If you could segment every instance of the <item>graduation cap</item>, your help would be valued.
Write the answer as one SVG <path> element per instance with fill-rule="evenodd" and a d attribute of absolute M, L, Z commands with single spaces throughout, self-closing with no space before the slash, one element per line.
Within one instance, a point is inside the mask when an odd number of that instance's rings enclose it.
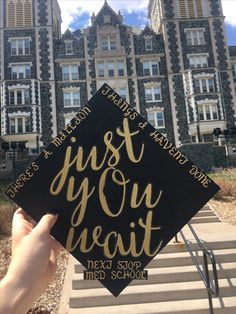
<path fill-rule="evenodd" d="M 86 279 L 98 279 L 114 296 L 118 296 L 132 279 L 147 279 L 145 267 L 220 188 L 182 153 L 175 146 L 144 119 L 108 85 L 104 84 L 98 91 L 32 164 L 19 177 L 5 193 L 37 221 L 48 211 L 58 211 L 59 218 L 51 233 L 86 269 L 84 275 Z"/>

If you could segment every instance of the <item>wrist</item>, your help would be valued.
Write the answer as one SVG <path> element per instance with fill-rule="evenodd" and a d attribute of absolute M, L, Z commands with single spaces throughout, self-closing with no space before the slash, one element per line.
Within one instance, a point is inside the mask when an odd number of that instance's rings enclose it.
<path fill-rule="evenodd" d="M 27 294 L 26 290 L 22 286 L 17 283 L 17 279 L 11 278 L 11 276 L 7 275 L 0 281 L 0 297 L 1 301 L 0 314 L 26 314 L 29 309 L 31 305 L 31 301 L 30 304 L 27 299 Z"/>

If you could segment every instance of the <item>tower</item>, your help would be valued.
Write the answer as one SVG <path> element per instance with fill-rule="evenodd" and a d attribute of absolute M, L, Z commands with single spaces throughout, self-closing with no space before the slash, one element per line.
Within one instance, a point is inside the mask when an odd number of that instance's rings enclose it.
<path fill-rule="evenodd" d="M 220 0 L 150 0 L 149 5 L 149 15 L 152 27 L 154 31 L 163 35 L 164 39 L 167 64 L 168 74 L 175 139 L 177 146 L 187 143 L 204 142 L 212 142 L 212 132 L 214 128 L 226 129 L 235 125 L 236 117 L 236 102 L 230 58 L 226 40 L 223 11 Z"/>

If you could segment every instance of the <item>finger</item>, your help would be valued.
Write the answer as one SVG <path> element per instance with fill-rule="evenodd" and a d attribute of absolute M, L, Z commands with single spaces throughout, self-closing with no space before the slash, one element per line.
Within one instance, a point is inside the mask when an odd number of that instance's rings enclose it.
<path fill-rule="evenodd" d="M 34 227 L 37 225 L 37 222 L 28 214 L 24 211 L 22 212 L 24 212 L 24 216 L 27 221 Z"/>
<path fill-rule="evenodd" d="M 53 238 L 52 239 L 52 249 L 54 250 L 56 254 L 63 250 L 64 248 L 58 241 Z"/>
<path fill-rule="evenodd" d="M 12 229 L 13 231 L 18 229 L 19 226 L 21 226 L 25 219 L 24 216 L 24 212 L 22 208 L 18 208 L 15 212 L 13 216 L 12 225 Z"/>
<path fill-rule="evenodd" d="M 57 221 L 58 215 L 49 214 L 45 214 L 47 215 L 44 215 L 33 230 L 34 233 L 38 233 L 47 235 L 49 234 L 51 229 Z"/>

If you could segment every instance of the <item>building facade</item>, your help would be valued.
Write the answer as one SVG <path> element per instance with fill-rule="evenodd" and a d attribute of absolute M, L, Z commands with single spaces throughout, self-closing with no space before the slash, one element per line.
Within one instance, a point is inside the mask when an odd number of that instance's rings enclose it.
<path fill-rule="evenodd" d="M 235 127 L 236 123 L 236 47 L 228 47 L 225 32 L 224 19 L 220 0 L 149 0 L 148 12 L 151 26 L 147 26 L 142 30 L 124 24 L 121 13 L 114 12 L 106 1 L 98 14 L 91 16 L 91 26 L 84 29 L 72 32 L 68 30 L 61 36 L 61 13 L 57 0 L 0 0 L 0 78 L 1 100 L 1 140 L 8 142 L 24 142 L 30 154 L 37 154 L 63 128 L 105 81 L 112 87 L 151 123 L 179 147 L 187 145 L 194 150 L 197 143 L 206 143 L 213 145 L 212 133 L 215 128 L 228 129 Z M 224 137 L 219 137 L 217 144 L 224 145 Z"/>

